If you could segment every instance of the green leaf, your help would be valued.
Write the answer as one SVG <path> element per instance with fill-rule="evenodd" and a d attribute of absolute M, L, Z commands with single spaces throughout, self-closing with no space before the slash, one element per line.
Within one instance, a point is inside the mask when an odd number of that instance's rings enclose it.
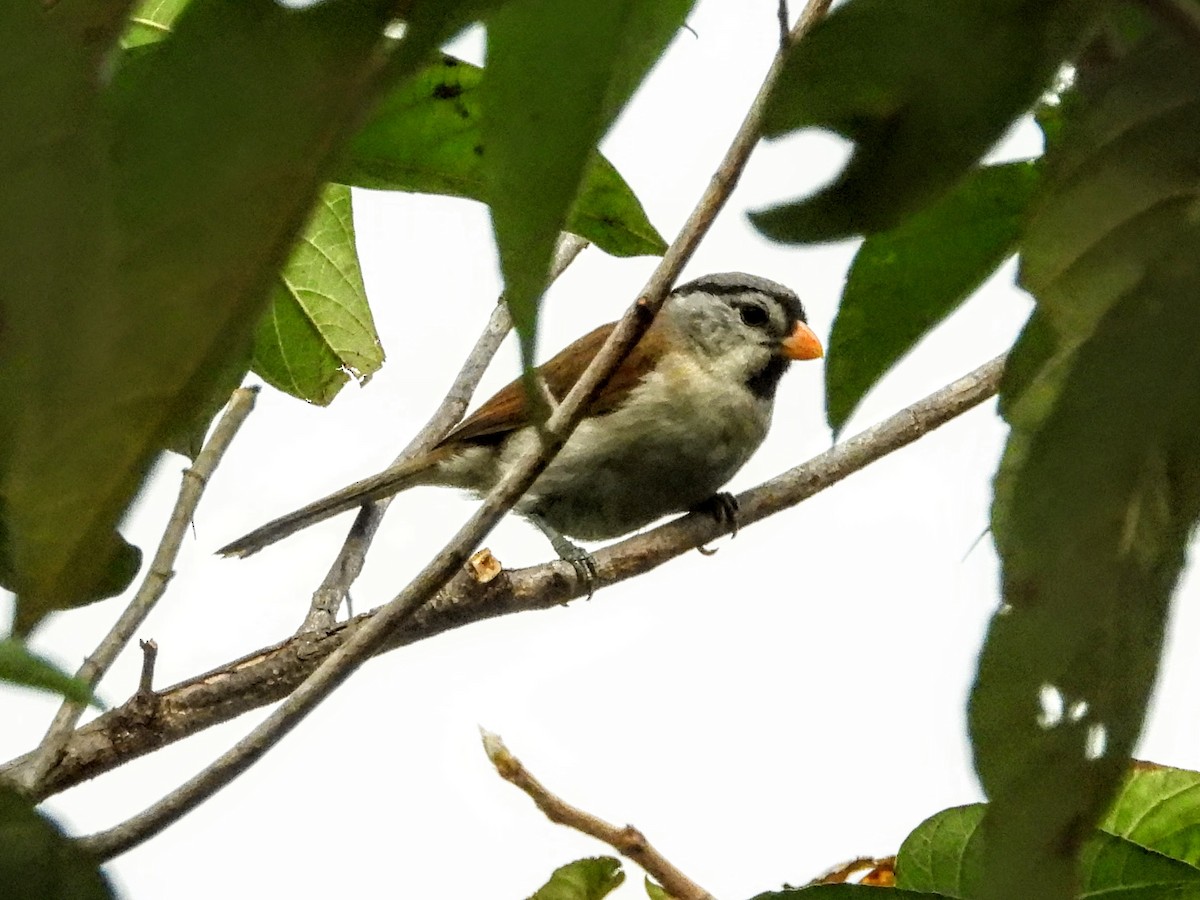
<path fill-rule="evenodd" d="M 694 0 L 662 0 L 653 4 L 622 0 L 605 3 L 571 0 L 512 0 L 488 19 L 487 67 L 480 97 L 485 114 L 482 129 L 488 196 L 509 306 L 520 340 L 524 364 L 528 369 L 534 357 L 537 312 L 559 233 L 565 228 L 596 147 L 624 103 L 683 22 Z"/>
<path fill-rule="evenodd" d="M 78 680 L 57 668 L 54 664 L 28 650 L 23 643 L 13 638 L 0 639 L 0 680 L 33 688 L 57 693 L 77 703 L 94 705 L 98 708 L 104 708 L 85 682 Z"/>
<path fill-rule="evenodd" d="M 105 561 L 97 581 L 81 601 L 87 603 L 124 593 L 140 570 L 143 555 L 141 549 L 130 544 L 118 533 L 114 532 L 107 547 L 96 551 L 105 553 Z M 11 543 L 4 513 L 5 505 L 0 498 L 0 588 L 15 592 L 20 582 L 19 577 L 13 561 Z M 32 610 L 27 605 L 18 605 L 15 610 L 13 631 L 18 634 L 27 633 L 36 623 L 36 618 L 27 618 Z"/>
<path fill-rule="evenodd" d="M 853 155 L 839 178 L 810 198 L 753 214 L 754 224 L 770 238 L 790 242 L 826 241 L 890 229 L 949 189 L 972 168 L 1017 117 L 1031 107 L 1079 38 L 1090 0 L 993 0 L 971 3 L 949 0 L 897 3 L 892 0 L 851 0 L 841 5 L 791 50 L 767 111 L 766 135 L 777 136 L 808 127 L 828 128 L 856 142 Z"/>
<path fill-rule="evenodd" d="M 580 859 L 556 869 L 549 880 L 529 900 L 601 900 L 622 883 L 625 877 L 619 861 L 610 857 Z"/>
<path fill-rule="evenodd" d="M 1029 161 L 975 169 L 954 190 L 892 230 L 868 237 L 856 254 L 832 331 L 826 373 L 827 419 L 836 436 L 861 400 L 883 374 L 937 324 L 957 308 L 1015 248 L 1021 219 L 1037 185 L 1037 168 Z"/>
<path fill-rule="evenodd" d="M 139 0 L 130 18 L 124 35 L 121 40 L 122 48 L 129 49 L 160 41 L 169 34 L 173 23 L 190 0 Z"/>
<path fill-rule="evenodd" d="M 829 884 L 783 890 L 756 895 L 752 900 L 940 900 L 944 895 L 855 884 Z"/>
<path fill-rule="evenodd" d="M 324 189 L 311 221 L 274 284 L 270 307 L 255 336 L 253 369 L 270 384 L 301 399 L 322 405 L 329 403 L 352 374 L 361 383 L 382 365 L 384 356 L 367 301 L 355 245 L 350 188 L 332 184 Z"/>
<path fill-rule="evenodd" d="M 336 181 L 360 187 L 441 194 L 487 201 L 487 182 L 483 161 L 486 151 L 482 138 L 480 88 L 484 70 L 446 55 L 412 80 L 389 92 L 365 127 L 352 140 L 348 154 L 334 176 Z M 664 253 L 667 244 L 647 219 L 641 204 L 623 179 L 604 158 L 594 153 L 586 168 L 583 185 L 567 220 L 566 229 L 587 239 L 606 252 L 619 256 L 651 255 Z"/>
<path fill-rule="evenodd" d="M 77 3 L 59 3 L 52 12 L 32 3 L 0 4 L 0 79 L 21 89 L 0 92 L 0 175 L 6 186 L 0 194 L 0 243 L 4 257 L 21 263 L 0 267 L 0 321 L 4 322 L 5 353 L 0 354 L 0 383 L 7 401 L 0 408 L 0 579 L 12 590 L 23 591 L 37 581 L 32 569 L 58 539 L 57 517 L 75 525 L 71 500 L 77 489 L 73 479 L 57 480 L 45 476 L 56 465 L 54 434 L 66 425 L 74 400 L 70 386 L 62 384 L 100 350 L 91 332 L 74 330 L 63 313 L 68 301 L 107 309 L 113 301 L 115 265 L 111 242 L 111 170 L 107 154 L 109 135 L 97 91 L 100 61 Z M 112 523 L 97 534 L 87 559 L 82 562 L 82 584 L 56 595 L 48 590 L 42 605 L 18 603 L 15 626 L 23 632 L 40 617 L 43 606 L 83 602 L 98 595 L 97 583 L 121 569 L 121 542 L 112 530 Z M 69 347 L 55 340 L 65 331 L 75 331 Z"/>
<path fill-rule="evenodd" d="M 977 771 L 989 797 L 985 898 L 1057 898 L 1069 896 L 1075 877 L 1074 854 L 1120 782 L 1140 729 L 1157 668 L 1168 605 L 1200 507 L 1200 303 L 1200 228 L 1193 213 L 1200 189 L 1194 175 L 1195 135 L 1200 129 L 1200 76 L 1193 50 L 1166 36 L 1147 41 L 1108 65 L 1090 67 L 1078 85 L 1078 103 L 1065 114 L 1062 137 L 1045 160 L 1043 188 L 1022 241 L 1023 279 L 1039 304 L 1012 356 L 1020 377 L 1005 384 L 1003 409 L 1012 429 L 996 484 L 992 527 L 1003 564 L 1004 608 L 991 623 L 971 701 L 970 719 Z"/>
<path fill-rule="evenodd" d="M 9 788 L 0 787 L 0 880 L 7 896 L 29 900 L 109 900 L 116 896 L 95 860 L 80 850 L 53 821 L 39 814 L 28 800 Z"/>
<path fill-rule="evenodd" d="M 986 809 L 982 803 L 944 810 L 926 820 L 906 838 L 897 857 L 897 887 L 919 891 L 937 892 L 945 896 L 970 900 L 984 895 L 983 832 L 980 828 Z M 1082 898 L 1142 898 L 1200 896 L 1200 870 L 1113 835 L 1093 832 L 1084 845 L 1081 858 L 1079 892 L 1070 896 Z"/>
<path fill-rule="evenodd" d="M 650 900 L 675 900 L 661 886 L 651 880 L 648 876 L 644 876 L 644 888 Z"/>
<path fill-rule="evenodd" d="M 271 304 L 257 330 L 252 351 L 225 367 L 226 374 L 211 398 L 168 446 L 194 460 L 212 420 L 251 367 L 268 383 L 303 400 L 326 406 L 353 374 L 361 383 L 383 363 L 383 353 L 368 305 L 356 251 L 349 190 L 337 184 L 325 187 L 311 218 L 273 288 Z M 143 0 L 133 17 L 123 43 L 127 49 L 164 39 L 188 0 Z M 398 92 L 412 91 L 408 85 L 400 85 Z"/>
<path fill-rule="evenodd" d="M 980 840 L 979 825 L 984 813 L 983 803 L 943 810 L 926 820 L 910 833 L 901 846 L 896 859 L 896 887 L 921 891 L 938 891 L 950 897 L 964 898 L 977 896 L 981 877 L 982 844 Z"/>
<path fill-rule="evenodd" d="M 47 46 L 25 56 L 4 55 L 8 82 L 28 84 L 36 102 L 5 98 L 6 110 L 0 173 L 21 186 L 4 192 L 0 241 L 6 256 L 30 261 L 2 287 L 8 351 L 0 365 L 0 380 L 12 402 L 4 412 L 3 493 L 19 598 L 18 623 L 33 623 L 48 611 L 87 601 L 112 558 L 115 527 L 157 453 L 212 396 L 230 361 L 245 353 L 266 302 L 271 279 L 286 257 L 336 154 L 365 105 L 390 4 L 382 0 L 337 0 L 295 10 L 267 0 L 192 0 L 154 52 L 122 55 L 114 78 L 103 78 L 71 57 L 70 47 Z M 34 22 L 9 21 L 0 33 L 41 29 L 28 43 L 50 40 L 36 13 Z M 7 20 L 37 5 L 3 4 Z M 45 253 L 45 235 L 52 235 L 63 253 Z M 94 94 L 95 85 L 105 85 L 103 110 Z"/>
<path fill-rule="evenodd" d="M 1100 823 L 1101 830 L 1128 839 L 1140 846 L 1200 868 L 1200 772 L 1163 767 L 1148 769 L 1137 769 L 1129 775 L 1108 813 Z"/>

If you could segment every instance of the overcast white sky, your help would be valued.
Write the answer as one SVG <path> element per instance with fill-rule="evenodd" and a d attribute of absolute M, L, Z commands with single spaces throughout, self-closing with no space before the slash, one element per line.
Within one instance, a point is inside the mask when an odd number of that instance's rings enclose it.
<path fill-rule="evenodd" d="M 986 620 L 997 602 L 997 563 L 989 540 L 968 552 L 986 525 L 991 480 L 1005 431 L 991 403 L 794 509 L 746 530 L 711 559 L 695 554 L 568 607 L 481 623 L 373 661 L 251 771 L 163 835 L 107 867 L 124 897 L 527 897 L 559 865 L 606 848 L 543 819 L 527 798 L 495 776 L 479 747 L 478 725 L 499 733 L 538 777 L 568 800 L 616 823 L 635 823 L 673 862 L 715 895 L 731 900 L 810 878 L 852 856 L 891 853 L 918 822 L 944 807 L 980 799 L 965 738 L 964 705 Z M 214 548 L 267 519 L 384 466 L 431 412 L 491 309 L 499 287 L 486 210 L 466 200 L 355 192 L 355 214 L 365 279 L 389 361 L 365 388 L 348 387 L 328 410 L 265 391 L 200 507 L 169 593 L 141 633 L 159 643 L 158 684 L 170 684 L 287 636 L 297 626 L 350 521 L 338 518 L 244 562 L 217 559 Z M 774 0 L 738 3 L 703 0 L 672 47 L 604 146 L 654 220 L 669 240 L 704 186 L 766 70 L 776 40 Z M 846 150 L 831 137 L 813 134 L 759 149 L 732 201 L 685 276 L 740 269 L 782 281 L 800 292 L 817 333 L 827 336 L 853 245 L 800 250 L 767 243 L 748 226 L 744 211 L 809 191 L 837 170 Z M 1030 309 L 1007 268 L 874 391 L 846 432 L 850 435 L 973 368 L 1009 346 Z M 77 834 L 105 828 L 138 811 L 208 763 L 261 719 L 261 712 L 214 729 L 50 800 L 46 807 Z M 389 600 L 470 513 L 472 500 L 426 488 L 394 503 L 353 597 L 359 610 Z M 1199 660 L 1182 637 L 1200 628 L 1195 578 L 1182 586 L 1163 678 L 1140 754 L 1164 763 L 1200 768 Z M 617 260 L 590 249 L 549 294 L 541 345 L 549 353 L 624 309 L 654 267 L 654 259 Z M 745 489 L 826 449 L 821 363 L 796 365 L 781 387 L 772 435 L 731 487 Z M 117 615 L 122 599 L 56 618 L 36 635 L 35 647 L 73 669 Z M 43 696 L 0 688 L 0 757 L 21 753 L 39 738 L 55 704 Z M 184 463 L 168 456 L 126 524 L 128 538 L 152 549 L 166 521 Z M 517 520 L 503 522 L 487 543 L 505 564 L 530 565 L 551 555 L 539 533 Z M 122 658 L 100 690 L 108 702 L 121 702 L 137 684 L 137 650 Z M 484 395 L 514 376 L 517 353 L 507 345 L 483 387 Z M 1025 127 L 1005 147 L 1015 157 L 1037 151 L 1037 133 Z M 644 896 L 633 868 L 616 897 Z M 479 41 L 456 48 L 478 62 Z"/>

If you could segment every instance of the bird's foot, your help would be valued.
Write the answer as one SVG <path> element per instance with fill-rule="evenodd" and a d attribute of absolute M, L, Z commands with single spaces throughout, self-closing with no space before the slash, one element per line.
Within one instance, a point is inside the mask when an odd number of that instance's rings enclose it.
<path fill-rule="evenodd" d="M 574 569 L 577 577 L 587 591 L 585 599 L 590 600 L 594 593 L 598 572 L 595 560 L 591 553 L 571 541 L 548 524 L 540 516 L 527 514 L 526 517 L 545 534 L 557 555 L 563 560 L 570 563 Z"/>
<path fill-rule="evenodd" d="M 718 524 L 729 527 L 731 538 L 736 537 L 739 530 L 739 505 L 735 496 L 727 492 L 718 492 L 695 509 L 699 512 L 706 512 L 711 515 Z M 702 545 L 697 548 L 701 555 L 710 556 L 717 552 L 717 548 L 710 548 Z"/>
<path fill-rule="evenodd" d="M 555 548 L 561 559 L 571 564 L 578 578 L 585 586 L 587 590 L 585 599 L 590 600 L 594 594 L 595 584 L 598 574 L 596 563 L 592 554 L 583 548 L 564 539 L 564 543 L 569 547 Z"/>

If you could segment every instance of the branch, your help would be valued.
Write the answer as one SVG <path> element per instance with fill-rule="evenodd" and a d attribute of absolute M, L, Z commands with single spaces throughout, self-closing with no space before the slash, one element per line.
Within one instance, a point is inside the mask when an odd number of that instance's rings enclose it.
<path fill-rule="evenodd" d="M 600 840 L 621 855 L 638 864 L 675 900 L 714 900 L 713 896 L 690 879 L 667 860 L 649 843 L 641 832 L 632 826 L 617 827 L 583 810 L 569 804 L 545 788 L 508 750 L 498 735 L 482 730 L 483 745 L 488 756 L 500 776 L 527 794 L 549 820 Z"/>
<path fill-rule="evenodd" d="M 484 373 L 511 328 L 510 312 L 500 297 L 488 321 L 442 402 L 427 423 L 391 464 L 395 466 L 429 450 L 461 420 Z M 338 555 L 322 583 L 314 593 L 308 613 L 301 627 L 300 632 L 322 631 L 334 626 L 337 612 L 351 585 L 361 572 L 367 552 L 387 510 L 394 497 L 388 497 L 363 506 L 357 515 Z M 561 237 L 549 275 L 548 284 L 552 284 L 588 245 L 588 241 L 565 232 Z"/>
<path fill-rule="evenodd" d="M 321 634 L 301 634 L 157 693 L 152 716 L 130 704 L 116 708 L 78 729 L 67 744 L 62 760 L 47 776 L 36 799 L 43 799 L 197 732 L 283 698 L 380 613 L 370 611 Z M 739 496 L 739 526 L 743 528 L 797 504 L 959 416 L 997 393 L 1003 366 L 1002 356 L 816 457 Z M 587 591 L 569 564 L 558 561 L 502 573 L 483 584 L 464 571 L 408 622 L 388 634 L 383 649 L 399 648 L 478 621 L 525 611 L 555 608 Z M 704 514 L 690 514 L 596 551 L 597 590 L 643 574 L 727 532 L 731 526 Z M 17 778 L 33 757 L 32 753 L 0 766 L 0 778 Z"/>
<path fill-rule="evenodd" d="M 208 481 L 238 431 L 255 404 L 258 388 L 239 388 L 233 392 L 226 410 L 192 465 L 184 470 L 179 495 L 145 579 L 126 609 L 97 647 L 76 672 L 75 677 L 94 689 L 164 593 L 174 573 L 173 566 L 183 540 Z M 84 709 L 83 705 L 66 701 L 60 707 L 19 784 L 28 793 L 36 793 L 47 772 L 59 762 L 64 747 Z"/>
<path fill-rule="evenodd" d="M 324 660 L 264 721 L 209 767 L 135 817 L 109 831 L 80 840 L 99 859 L 111 858 L 156 834 L 222 788 L 258 760 L 369 658 L 382 650 L 391 634 L 413 619 L 416 613 L 461 570 L 475 548 L 519 499 L 567 441 L 595 395 L 649 327 L 678 276 L 730 196 L 759 137 L 766 104 L 785 61 L 786 51 L 779 49 L 759 91 L 721 163 L 697 205 L 634 304 L 620 320 L 590 364 L 546 422 L 539 443 L 520 456 L 453 538 L 394 599 L 380 609 Z M 797 41 L 829 4 L 829 0 L 810 0 L 792 35 Z"/>
<path fill-rule="evenodd" d="M 158 650 L 158 644 L 152 639 L 138 641 L 143 653 L 143 663 L 137 693 L 139 700 L 146 702 L 151 702 L 154 694 L 153 687 L 153 679 Z"/>

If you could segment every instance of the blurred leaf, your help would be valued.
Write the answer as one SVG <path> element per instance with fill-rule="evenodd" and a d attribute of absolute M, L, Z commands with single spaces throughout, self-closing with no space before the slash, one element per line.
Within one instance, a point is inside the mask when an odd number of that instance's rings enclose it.
<path fill-rule="evenodd" d="M 391 91 L 364 128 L 354 137 L 346 158 L 333 177 L 340 182 L 366 188 L 443 194 L 487 201 L 481 129 L 480 84 L 484 70 L 446 55 L 409 82 Z M 619 256 L 662 254 L 667 245 L 648 220 L 641 205 L 624 180 L 604 158 L 594 153 L 585 171 L 583 186 L 568 218 L 565 229 L 588 239 L 605 252 Z"/>
<path fill-rule="evenodd" d="M 104 309 L 112 305 L 115 268 L 111 237 L 111 170 L 107 155 L 109 135 L 97 91 L 102 57 L 88 32 L 90 10 L 77 3 L 59 3 L 51 12 L 34 3 L 0 3 L 0 82 L 21 85 L 21 90 L 0 91 L 0 174 L 6 186 L 0 194 L 0 244 L 7 259 L 22 263 L 0 267 L 0 319 L 3 323 L 5 351 L 0 357 L 0 383 L 7 401 L 0 405 L 0 504 L 2 545 L 0 577 L 11 590 L 24 591 L 36 583 L 38 573 L 32 571 L 58 536 L 53 523 L 60 514 L 72 521 L 71 499 L 76 485 L 45 483 L 47 460 L 54 462 L 52 437 L 71 393 L 57 383 L 99 349 L 88 332 L 77 332 L 69 348 L 54 340 L 64 325 L 61 307 L 66 299 Z M 67 592 L 46 591 L 41 604 L 17 604 L 16 629 L 26 631 L 48 605 L 66 605 L 96 596 L 98 582 L 119 568 L 120 545 L 111 524 L 96 534 L 79 584 Z"/>
<path fill-rule="evenodd" d="M 827 419 L 836 436 L 861 400 L 883 374 L 937 324 L 957 308 L 1013 252 L 1021 220 L 1037 184 L 1037 170 L 1032 162 L 1019 162 L 976 169 L 951 192 L 892 230 L 866 238 L 855 257 L 832 330 L 826 374 Z"/>
<path fill-rule="evenodd" d="M 156 42 L 166 37 L 170 32 L 172 24 L 190 0 L 140 0 L 133 11 L 121 43 L 124 48 L 128 49 Z"/>
<path fill-rule="evenodd" d="M 1200 772 L 1163 767 L 1148 769 L 1136 769 L 1131 773 L 1099 827 L 1103 830 L 1131 841 L 1140 846 L 1200 868 Z"/>
<path fill-rule="evenodd" d="M 186 432 L 248 349 L 271 286 L 345 142 L 379 90 L 423 66 L 438 43 L 495 0 L 409 3 L 404 40 L 386 42 L 381 35 L 396 6 L 388 0 L 334 0 L 296 9 L 265 0 L 192 0 L 153 50 L 106 59 L 104 37 L 123 21 L 126 5 L 63 0 L 47 11 L 35 3 L 0 4 L 0 75 L 23 90 L 1 92 L 0 174 L 8 186 L 0 198 L 0 244 L 6 258 L 26 261 L 0 274 L 6 346 L 0 361 L 0 385 L 11 400 L 0 409 L 0 487 L 20 628 L 28 628 L 48 612 L 92 599 L 121 548 L 114 529 L 158 452 Z"/>
<path fill-rule="evenodd" d="M 211 399 L 169 444 L 170 448 L 194 460 L 213 419 L 251 367 L 269 384 L 298 398 L 322 405 L 328 404 L 353 373 L 362 382 L 382 364 L 383 355 L 365 293 L 355 245 L 349 189 L 337 185 L 325 187 L 310 220 L 273 288 L 271 304 L 259 325 L 252 350 L 225 367 L 225 373 Z M 144 0 L 135 13 L 123 43 L 127 49 L 163 39 L 188 0 Z M 411 91 L 411 86 L 400 85 L 398 92 Z"/>
<path fill-rule="evenodd" d="M 98 708 L 104 708 L 87 684 L 58 669 L 54 664 L 28 650 L 23 643 L 13 638 L 0 639 L 0 680 L 24 686 L 57 693 L 77 703 L 94 705 Z"/>
<path fill-rule="evenodd" d="M 39 814 L 30 802 L 11 789 L 0 787 L 0 884 L 4 885 L 5 895 L 23 900 L 110 900 L 116 896 L 95 860 L 83 852 L 49 819 Z"/>
<path fill-rule="evenodd" d="M 979 829 L 985 812 L 983 803 L 944 810 L 926 820 L 905 839 L 897 858 L 897 887 L 920 891 L 931 891 L 962 900 L 971 900 L 983 896 L 983 832 Z M 1080 867 L 1080 890 L 1071 896 L 1082 898 L 1120 897 L 1126 900 L 1189 896 L 1200 897 L 1200 871 L 1113 835 L 1094 832 L 1084 844 Z"/>
<path fill-rule="evenodd" d="M 897 3 L 892 0 L 847 0 L 792 49 L 769 105 L 765 133 L 772 137 L 809 127 L 826 127 L 856 142 L 854 152 L 840 177 L 808 199 L 752 214 L 755 225 L 772 239 L 790 242 L 819 242 L 890 229 L 952 187 L 1003 134 L 1013 120 L 1032 106 L 1081 36 L 1091 0 L 989 0 L 973 3 L 945 0 Z"/>
<path fill-rule="evenodd" d="M 1192 50 L 1166 37 L 1143 42 L 1126 57 L 1081 74 L 1078 103 L 1064 118 L 1062 138 L 1044 162 L 1043 187 L 1022 240 L 1023 279 L 1038 301 L 1037 313 L 1013 352 L 1017 381 L 1005 381 L 1003 411 L 1013 429 L 996 482 L 992 529 L 1002 558 L 1005 606 L 992 622 L 971 701 L 971 729 L 977 769 L 988 796 L 986 898 L 1068 898 L 1075 876 L 1074 855 L 1122 778 L 1141 725 L 1157 667 L 1168 604 L 1200 506 L 1200 303 L 1200 225 L 1196 223 L 1195 135 L 1200 129 L 1200 73 Z"/>
<path fill-rule="evenodd" d="M 619 861 L 610 857 L 598 857 L 581 859 L 565 865 L 555 870 L 548 882 L 533 895 L 529 900 L 601 900 L 622 883 L 625 877 Z"/>
<path fill-rule="evenodd" d="M 164 447 L 193 461 L 201 451 L 215 418 L 227 404 L 233 391 L 241 385 L 250 369 L 253 347 L 247 347 L 242 354 L 230 357 L 221 364 L 220 374 L 214 379 L 214 385 L 207 400 L 194 407 L 189 416 L 169 433 Z"/>
<path fill-rule="evenodd" d="M 488 20 L 487 66 L 480 96 L 485 114 L 482 129 L 488 196 L 505 285 L 505 294 L 519 335 L 525 367 L 532 365 L 536 336 L 537 311 L 559 233 L 565 228 L 596 147 L 621 108 L 683 22 L 694 0 L 660 0 L 654 4 L 630 0 L 596 3 L 585 0 L 512 0 Z"/>
<path fill-rule="evenodd" d="M 113 532 L 107 547 L 95 551 L 104 554 L 104 562 L 97 580 L 90 591 L 80 601 L 81 605 L 121 594 L 127 589 L 140 570 L 143 555 L 141 549 L 129 543 L 118 533 Z M 12 559 L 11 542 L 8 534 L 3 503 L 0 499 L 0 588 L 14 592 L 20 582 Z M 36 618 L 26 618 L 32 610 L 27 605 L 17 605 L 14 610 L 13 633 L 26 634 L 36 623 Z"/>
<path fill-rule="evenodd" d="M 312 218 L 271 290 L 271 306 L 259 326 L 255 337 L 253 369 L 270 384 L 301 399 L 322 405 L 329 403 L 351 375 L 363 382 L 382 365 L 384 356 L 367 301 L 355 245 L 350 188 L 340 185 L 325 187 Z"/>
<path fill-rule="evenodd" d="M 644 876 L 644 888 L 650 900 L 675 900 L 662 887 L 650 879 L 649 876 Z"/>

